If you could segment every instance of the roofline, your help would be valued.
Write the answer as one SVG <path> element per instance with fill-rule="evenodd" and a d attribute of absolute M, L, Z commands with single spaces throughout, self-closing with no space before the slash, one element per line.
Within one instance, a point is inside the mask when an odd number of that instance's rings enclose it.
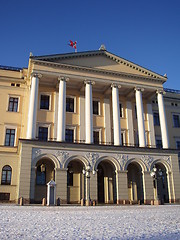
<path fill-rule="evenodd" d="M 91 51 L 75 52 L 59 54 L 44 55 L 38 56 L 30 56 L 31 59 L 38 60 L 38 58 L 54 58 L 58 57 L 62 58 L 64 57 L 68 57 L 72 56 L 73 57 L 77 57 L 81 55 L 85 55 L 89 54 L 93 55 L 94 54 L 100 55 L 104 55 L 108 54 L 113 56 L 117 58 L 119 58 L 125 61 L 137 66 L 137 67 L 142 68 L 159 76 L 165 80 L 166 82 L 167 78 L 167 77 L 160 74 L 147 68 L 137 64 L 124 58 L 114 54 L 106 50 L 93 50 Z"/>
<path fill-rule="evenodd" d="M 0 69 L 5 70 L 16 71 L 20 71 L 24 69 L 22 68 L 9 66 L 6 66 L 0 65 Z"/>

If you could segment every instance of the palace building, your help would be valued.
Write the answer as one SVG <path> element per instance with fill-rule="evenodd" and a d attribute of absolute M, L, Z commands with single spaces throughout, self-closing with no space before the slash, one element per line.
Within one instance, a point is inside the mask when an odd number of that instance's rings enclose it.
<path fill-rule="evenodd" d="M 90 200 L 94 200 L 98 203 L 109 203 L 126 204 L 139 202 L 149 204 L 156 200 L 169 203 L 180 202 L 180 173 L 178 155 L 180 147 L 180 92 L 162 88 L 167 79 L 166 75 L 163 76 L 111 53 L 101 46 L 100 50 L 62 54 L 38 56 L 30 55 L 28 68 L 19 68 L 0 66 L 0 197 L 0 201 L 18 202 L 19 197 L 23 197 L 27 203 L 40 203 L 47 195 L 47 183 L 54 179 L 56 186 L 56 199 L 60 198 L 61 203 L 80 203 L 81 199 L 85 199 L 88 206 Z"/>

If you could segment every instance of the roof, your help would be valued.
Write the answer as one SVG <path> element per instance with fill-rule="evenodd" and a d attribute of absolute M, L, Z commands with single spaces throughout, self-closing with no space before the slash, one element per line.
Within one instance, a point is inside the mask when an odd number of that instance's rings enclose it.
<path fill-rule="evenodd" d="M 24 68 L 14 67 L 10 66 L 6 66 L 0 65 L 0 69 L 5 70 L 18 71 L 20 71 Z"/>

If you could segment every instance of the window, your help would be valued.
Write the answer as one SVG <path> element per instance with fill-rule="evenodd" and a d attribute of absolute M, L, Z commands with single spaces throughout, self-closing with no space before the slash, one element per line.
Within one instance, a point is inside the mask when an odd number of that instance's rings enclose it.
<path fill-rule="evenodd" d="M 94 144 L 99 144 L 99 131 L 93 131 L 93 136 Z"/>
<path fill-rule="evenodd" d="M 50 96 L 48 95 L 41 95 L 40 98 L 40 109 L 42 109 L 49 110 Z"/>
<path fill-rule="evenodd" d="M 69 186 L 73 186 L 73 172 L 68 170 L 67 175 L 67 185 Z"/>
<path fill-rule="evenodd" d="M 46 185 L 46 168 L 44 164 L 41 164 L 41 165 L 37 167 L 36 178 L 36 184 L 39 185 Z"/>
<path fill-rule="evenodd" d="M 123 117 L 123 110 L 121 102 L 119 105 L 120 113 L 120 117 Z"/>
<path fill-rule="evenodd" d="M 10 166 L 7 165 L 3 167 L 2 170 L 2 175 L 1 184 L 4 185 L 10 185 L 11 184 L 11 180 L 12 170 Z"/>
<path fill-rule="evenodd" d="M 72 129 L 66 129 L 65 140 L 67 142 L 74 142 L 74 130 Z"/>
<path fill-rule="evenodd" d="M 72 98 L 68 97 L 67 99 L 66 97 L 66 112 L 74 112 L 74 98 Z"/>
<path fill-rule="evenodd" d="M 155 126 L 160 126 L 159 115 L 159 113 L 153 113 L 154 123 Z"/>
<path fill-rule="evenodd" d="M 39 140 L 46 141 L 48 140 L 48 127 L 39 127 L 39 132 L 38 136 Z"/>
<path fill-rule="evenodd" d="M 134 109 L 135 113 L 135 117 L 137 120 L 137 111 L 136 104 Z"/>
<path fill-rule="evenodd" d="M 156 148 L 162 148 L 162 140 L 160 139 L 156 139 Z"/>
<path fill-rule="evenodd" d="M 8 111 L 13 112 L 17 112 L 18 110 L 18 98 L 14 97 L 10 97 L 9 100 Z"/>
<path fill-rule="evenodd" d="M 176 148 L 179 149 L 180 149 L 180 140 L 176 141 Z"/>
<path fill-rule="evenodd" d="M 15 129 L 6 129 L 5 145 L 6 146 L 14 146 L 15 136 Z"/>
<path fill-rule="evenodd" d="M 180 126 L 179 115 L 173 115 L 173 119 L 174 127 L 175 127 L 179 128 Z"/>
<path fill-rule="evenodd" d="M 99 106 L 100 102 L 99 104 L 99 101 L 95 100 L 93 102 L 93 114 L 98 115 L 100 115 Z"/>

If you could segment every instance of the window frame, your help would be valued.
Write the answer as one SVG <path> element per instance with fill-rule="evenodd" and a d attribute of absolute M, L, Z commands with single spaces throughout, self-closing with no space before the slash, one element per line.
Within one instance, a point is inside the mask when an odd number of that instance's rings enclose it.
<path fill-rule="evenodd" d="M 162 149 L 163 147 L 162 143 L 162 139 L 161 136 L 155 136 L 155 141 L 157 150 L 158 149 Z M 161 141 L 161 147 L 157 147 L 157 141 Z"/>
<path fill-rule="evenodd" d="M 173 127 L 176 128 L 180 128 L 180 114 L 176 113 L 173 113 L 172 117 L 173 115 Z M 175 122 L 174 117 L 177 116 L 178 118 L 178 125 L 175 124 Z"/>
<path fill-rule="evenodd" d="M 119 102 L 119 108 L 120 114 L 120 118 L 124 118 L 124 106 L 122 102 Z"/>
<path fill-rule="evenodd" d="M 52 107 L 51 105 L 52 95 L 51 93 L 43 92 L 41 92 L 39 96 L 39 110 L 44 111 L 50 111 L 52 110 L 51 106 Z M 41 108 L 41 96 L 49 96 L 49 109 L 45 109 Z"/>
<path fill-rule="evenodd" d="M 6 165 L 2 167 L 1 181 L 1 185 L 11 185 L 12 177 L 12 167 L 10 165 Z M 4 176 L 3 171 L 5 171 L 5 181 L 3 181 L 3 174 Z M 11 169 L 9 170 L 2 170 L 6 167 L 9 167 Z M 8 172 L 10 172 L 10 179 L 8 182 Z"/>
<path fill-rule="evenodd" d="M 93 130 L 93 134 L 95 132 L 99 132 L 99 143 L 94 143 L 94 135 L 93 138 L 93 143 L 98 145 L 99 144 L 103 143 L 102 142 L 102 129 L 100 128 L 94 128 Z"/>
<path fill-rule="evenodd" d="M 36 130 L 36 135 L 37 137 L 35 138 L 39 139 L 39 129 L 40 127 L 47 128 L 48 128 L 48 136 L 47 141 L 51 140 L 50 139 L 51 128 L 51 124 L 45 123 L 37 123 Z M 41 141 L 43 141 L 42 139 Z"/>
<path fill-rule="evenodd" d="M 7 105 L 6 111 L 10 113 L 12 112 L 13 113 L 19 113 L 20 107 L 20 96 L 18 95 L 10 94 L 9 93 L 8 98 L 7 102 L 8 100 Z M 18 100 L 18 105 L 17 103 L 18 107 L 17 105 L 17 111 L 9 111 L 9 106 L 10 98 L 17 98 Z"/>
<path fill-rule="evenodd" d="M 94 98 L 92 102 L 93 114 L 93 115 L 98 116 L 102 115 L 101 114 L 100 103 L 100 99 L 98 99 Z M 93 105 L 94 107 L 94 102 L 97 102 L 98 104 L 98 114 L 94 113 L 94 109 Z"/>
<path fill-rule="evenodd" d="M 17 144 L 17 127 L 15 126 L 10 125 L 6 125 L 4 131 L 5 129 L 4 134 L 4 146 L 9 147 L 15 147 Z M 6 133 L 7 129 L 14 130 L 15 130 L 14 141 L 14 142 L 13 146 L 7 145 L 6 144 Z"/>
<path fill-rule="evenodd" d="M 65 129 L 65 141 L 67 142 L 69 141 L 66 141 L 66 129 L 69 130 L 73 130 L 73 142 L 69 142 L 69 143 L 73 143 L 76 142 L 76 126 L 71 126 L 67 125 Z"/>
<path fill-rule="evenodd" d="M 74 101 L 74 111 L 70 112 L 72 111 L 67 111 L 67 110 L 66 108 L 66 113 L 76 113 L 76 97 L 75 96 L 67 95 L 66 98 L 66 104 L 67 102 L 67 98 L 75 100 Z"/>
<path fill-rule="evenodd" d="M 160 126 L 160 122 L 159 113 L 157 112 L 153 112 L 153 118 L 154 126 Z M 156 118 L 156 123 L 155 121 Z M 158 118 L 158 122 L 157 120 Z M 156 115 L 156 116 L 155 117 L 155 115 Z"/>

